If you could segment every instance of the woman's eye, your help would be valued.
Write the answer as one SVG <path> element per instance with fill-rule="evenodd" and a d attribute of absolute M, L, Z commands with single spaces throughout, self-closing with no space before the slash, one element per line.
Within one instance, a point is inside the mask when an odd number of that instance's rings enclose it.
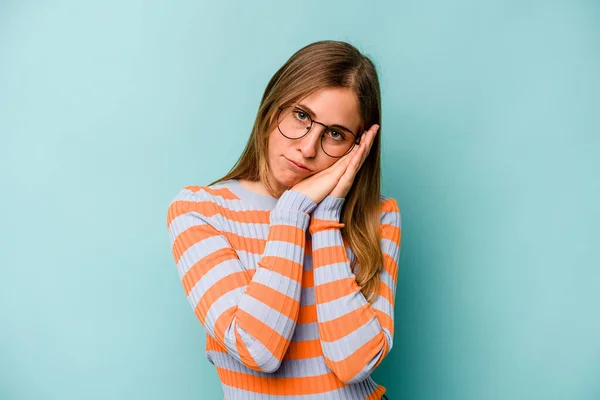
<path fill-rule="evenodd" d="M 296 117 L 300 120 L 304 121 L 308 116 L 306 113 L 300 110 L 296 110 L 295 113 Z"/>
<path fill-rule="evenodd" d="M 345 135 L 344 137 L 343 133 L 336 131 L 330 131 L 330 135 L 336 140 L 343 140 L 345 139 Z"/>

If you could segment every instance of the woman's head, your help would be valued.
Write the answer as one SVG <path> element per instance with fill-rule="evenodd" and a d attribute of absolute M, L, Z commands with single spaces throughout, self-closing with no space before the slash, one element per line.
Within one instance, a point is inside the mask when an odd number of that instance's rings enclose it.
<path fill-rule="evenodd" d="M 245 149 L 232 170 L 220 180 L 235 178 L 261 182 L 268 192 L 277 197 L 301 180 L 331 165 L 338 159 L 327 155 L 321 147 L 321 138 L 326 136 L 333 140 L 324 130 L 323 126 L 315 123 L 304 137 L 293 140 L 285 137 L 278 126 L 279 107 L 284 107 L 289 113 L 295 105 L 302 104 L 314 112 L 312 119 L 326 125 L 341 125 L 351 130 L 358 139 L 373 124 L 381 125 L 381 113 L 379 81 L 375 67 L 369 58 L 363 55 L 352 44 L 336 41 L 319 41 L 303 47 L 290 57 L 271 78 L 264 92 L 253 128 Z M 378 175 L 379 146 L 380 128 L 369 153 L 354 181 L 360 180 L 360 175 Z M 289 163 L 289 159 L 305 164 L 311 171 L 295 171 Z"/>
<path fill-rule="evenodd" d="M 297 51 L 278 70 L 269 81 L 263 95 L 250 137 L 244 150 L 236 164 L 229 173 L 211 184 L 231 179 L 242 179 L 260 182 L 271 195 L 277 197 L 303 179 L 330 166 L 339 159 L 336 146 L 344 127 L 355 135 L 351 140 L 359 140 L 361 135 L 374 124 L 379 124 L 380 128 L 346 198 L 342 212 L 341 221 L 345 223 L 344 235 L 362 265 L 356 280 L 366 293 L 374 291 L 379 281 L 377 273 L 384 261 L 379 245 L 380 173 L 381 104 L 379 81 L 374 63 L 349 43 L 326 40 L 310 44 Z M 297 139 L 289 131 L 301 132 L 280 124 L 283 111 L 294 112 L 296 106 L 301 110 L 293 116 L 297 125 L 309 117 L 313 121 L 307 134 Z M 311 171 L 297 170 L 290 161 L 304 163 Z M 331 140 L 325 147 L 329 152 L 324 151 L 320 140 Z M 337 126 L 328 132 L 322 124 Z"/>
<path fill-rule="evenodd" d="M 269 175 L 278 190 L 284 190 L 292 186 L 309 176 L 329 167 L 350 150 L 357 140 L 357 136 L 362 126 L 362 121 L 355 92 L 349 88 L 327 87 L 318 90 L 305 97 L 292 106 L 284 106 L 279 113 L 277 126 L 269 132 L 267 150 L 267 163 L 269 167 Z M 302 170 L 292 165 L 290 161 L 304 165 L 308 169 Z"/>
<path fill-rule="evenodd" d="M 345 131 L 325 132 L 322 125 L 314 123 L 307 134 L 299 139 L 286 138 L 278 125 L 281 106 L 290 114 L 294 106 L 303 105 L 301 111 L 313 111 L 312 119 L 326 125 L 338 125 L 348 128 L 358 139 L 366 129 L 375 123 L 380 124 L 380 93 L 378 77 L 373 63 L 353 46 L 345 42 L 331 41 L 320 41 L 306 46 L 296 52 L 272 77 L 266 88 L 260 105 L 254 132 L 262 157 L 260 179 L 268 190 L 277 197 L 285 190 L 306 177 L 330 166 L 338 159 L 327 154 L 321 146 L 321 139 L 332 141 Z M 286 159 L 301 162 L 312 171 L 295 171 Z M 374 143 L 371 149 L 372 154 L 379 153 L 378 143 Z M 305 118 L 305 114 L 300 114 L 298 118 Z M 351 136 L 346 134 L 346 141 Z"/>

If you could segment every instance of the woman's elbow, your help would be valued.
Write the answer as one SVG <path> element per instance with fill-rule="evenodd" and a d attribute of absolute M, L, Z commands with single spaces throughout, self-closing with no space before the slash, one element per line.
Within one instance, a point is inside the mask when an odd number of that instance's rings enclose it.
<path fill-rule="evenodd" d="M 387 341 L 387 338 L 385 338 L 378 349 L 372 349 L 371 357 L 368 361 L 364 359 L 359 360 L 357 356 L 358 352 L 350 356 L 343 360 L 334 361 L 327 357 L 325 357 L 326 363 L 329 368 L 337 377 L 340 381 L 346 384 L 354 384 L 362 381 L 368 378 L 389 352 L 391 349 L 392 343 Z"/>
<path fill-rule="evenodd" d="M 280 360 L 274 356 L 271 356 L 262 361 L 263 362 L 258 363 L 259 368 L 261 368 L 261 372 L 268 373 L 273 373 L 277 371 L 280 367 L 282 363 L 282 360 Z"/>
<path fill-rule="evenodd" d="M 358 383 L 366 379 L 371 375 L 371 371 L 364 369 L 357 373 L 353 373 L 348 370 L 350 369 L 344 368 L 336 368 L 334 371 L 332 368 L 332 371 L 341 382 L 345 384 L 353 384 Z"/>

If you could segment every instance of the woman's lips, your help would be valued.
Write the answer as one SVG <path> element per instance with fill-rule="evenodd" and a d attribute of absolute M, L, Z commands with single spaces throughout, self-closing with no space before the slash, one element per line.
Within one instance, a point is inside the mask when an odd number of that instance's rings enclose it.
<path fill-rule="evenodd" d="M 296 169 L 307 172 L 310 172 L 310 170 L 299 165 L 294 162 L 293 161 L 286 158 L 290 164 L 296 168 Z"/>

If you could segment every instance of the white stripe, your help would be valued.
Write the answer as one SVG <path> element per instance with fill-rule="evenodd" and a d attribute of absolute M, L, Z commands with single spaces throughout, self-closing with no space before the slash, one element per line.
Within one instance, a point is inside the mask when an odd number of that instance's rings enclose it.
<path fill-rule="evenodd" d="M 378 321 L 374 318 L 354 331 L 335 341 L 329 342 L 321 341 L 323 352 L 326 357 L 335 362 L 339 362 L 344 360 L 367 343 L 371 339 L 378 335 L 381 331 Z"/>
<path fill-rule="evenodd" d="M 316 286 L 336 281 L 354 276 L 351 271 L 349 263 L 341 262 L 339 263 L 329 264 L 325 266 L 321 266 L 314 270 L 314 281 Z"/>
<path fill-rule="evenodd" d="M 327 322 L 340 317 L 349 312 L 351 312 L 358 308 L 363 304 L 367 302 L 362 293 L 359 291 L 324 303 L 316 304 L 318 316 L 320 322 Z M 356 305 L 356 308 L 352 309 L 348 309 L 348 304 Z"/>

